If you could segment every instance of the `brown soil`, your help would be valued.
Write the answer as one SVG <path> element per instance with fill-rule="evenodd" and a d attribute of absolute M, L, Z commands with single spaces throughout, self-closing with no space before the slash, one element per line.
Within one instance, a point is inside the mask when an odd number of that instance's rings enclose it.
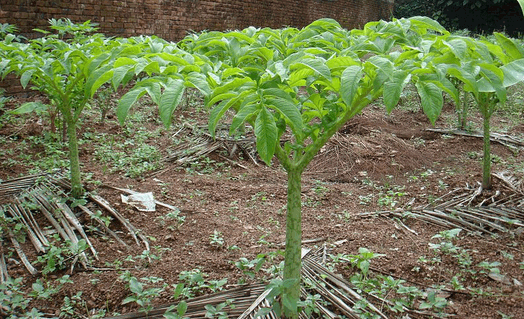
<path fill-rule="evenodd" d="M 440 242 L 431 237 L 444 229 L 411 219 L 403 221 L 414 233 L 400 226 L 395 220 L 383 217 L 361 218 L 358 213 L 392 209 L 409 205 L 415 207 L 426 204 L 455 188 L 476 187 L 481 179 L 481 158 L 482 141 L 477 138 L 443 135 L 425 131 L 430 125 L 422 112 L 397 110 L 388 116 L 378 107 L 370 107 L 353 119 L 322 149 L 303 176 L 303 240 L 316 240 L 307 247 L 327 245 L 331 254 L 356 255 L 361 246 L 384 256 L 371 260 L 371 275 L 384 274 L 405 280 L 405 285 L 415 286 L 422 290 L 440 285 L 451 291 L 447 296 L 448 304 L 444 312 L 457 318 L 513 318 L 524 318 L 524 287 L 495 281 L 483 273 L 469 274 L 460 268 L 456 259 L 450 254 L 443 254 L 440 262 L 429 261 L 436 255 L 427 244 Z M 255 164 L 247 158 L 233 158 L 241 167 L 215 153 L 209 156 L 216 164 L 209 164 L 206 170 L 168 163 L 160 170 L 137 179 L 126 178 L 123 173 L 111 173 L 93 156 L 97 143 L 81 145 L 82 172 L 94 174 L 91 180 L 102 182 L 102 186 L 89 185 L 90 189 L 105 198 L 139 229 L 152 240 L 152 253 L 162 258 L 149 261 L 138 258 L 145 249 L 120 232 L 132 249 L 128 250 L 104 236 L 93 232 L 90 237 L 99 253 L 99 261 L 93 261 L 94 270 L 75 268 L 70 278 L 75 284 L 68 284 L 50 300 L 34 301 L 31 305 L 50 315 L 59 315 L 65 296 L 72 296 L 80 290 L 86 307 L 75 309 L 76 316 L 85 318 L 99 309 L 105 309 L 107 314 L 137 312 L 138 306 L 133 303 L 122 305 L 122 301 L 131 293 L 119 276 L 125 269 L 138 278 L 156 275 L 170 286 L 154 301 L 155 305 L 169 303 L 181 272 L 197 269 L 208 275 L 207 280 L 227 278 L 227 288 L 243 281 L 251 281 L 233 264 L 242 257 L 252 260 L 258 255 L 278 251 L 285 239 L 286 174 L 276 162 L 270 167 Z M 524 284 L 524 241 L 519 235 L 500 233 L 496 238 L 462 233 L 455 244 L 469 250 L 473 267 L 483 261 L 500 262 L 500 274 Z M 143 192 L 153 192 L 155 199 L 179 207 L 186 221 L 180 226 L 159 222 L 170 210 L 158 206 L 155 212 L 145 213 L 121 203 L 120 193 L 103 185 L 127 188 Z M 514 167 L 513 173 L 522 173 L 523 154 L 500 144 L 492 144 L 492 152 L 499 160 L 493 164 L 493 172 Z M 2 148 L 15 148 L 30 136 L 40 132 L 34 121 L 24 126 L 4 126 L 0 132 L 8 141 Z M 82 132 L 105 132 L 119 143 L 125 140 L 122 130 L 111 113 L 103 126 L 94 118 L 83 125 Z M 0 172 L 0 178 L 4 180 L 26 174 L 29 169 L 27 165 L 8 163 L 4 156 Z M 12 258 L 7 266 L 11 276 L 23 276 L 27 290 L 39 276 L 32 277 Z M 176 127 L 147 142 L 160 147 L 166 156 Z M 195 119 L 200 123 L 205 124 L 205 115 L 181 110 L 175 118 Z M 349 279 L 356 271 L 349 263 L 336 264 L 336 271 Z M 405 194 L 391 197 L 395 204 L 379 205 L 379 200 L 387 190 Z M 460 275 L 466 289 L 458 291 L 449 284 L 454 275 Z M 148 121 L 142 124 L 153 130 L 160 126 L 151 114 Z M 224 240 L 223 245 L 212 244 L 211 237 L 216 230 Z M 452 117 L 450 108 L 436 126 L 447 126 L 444 119 Z M 65 270 L 49 276 L 52 280 L 69 272 Z M 521 123 L 512 133 L 523 135 Z M 32 147 L 33 155 L 43 151 L 41 147 Z M 494 189 L 505 191 L 496 179 Z M 112 222 L 112 229 L 122 229 L 117 222 Z M 403 316 L 389 312 L 392 319 Z M 268 275 L 261 272 L 257 275 L 259 279 Z M 133 256 L 134 261 L 126 261 L 127 256 Z"/>

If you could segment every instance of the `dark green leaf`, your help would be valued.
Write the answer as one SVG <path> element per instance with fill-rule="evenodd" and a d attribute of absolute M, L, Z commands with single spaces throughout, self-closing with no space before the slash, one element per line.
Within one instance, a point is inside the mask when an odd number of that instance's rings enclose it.
<path fill-rule="evenodd" d="M 185 87 L 183 81 L 179 79 L 169 79 L 166 87 L 160 99 L 159 104 L 159 114 L 163 123 L 167 128 L 171 122 L 171 117 L 174 111 L 182 99 Z"/>
<path fill-rule="evenodd" d="M 258 153 L 261 158 L 267 165 L 271 165 L 271 160 L 274 154 L 277 142 L 277 128 L 273 114 L 266 108 L 262 108 L 257 117 L 255 123 L 255 128 L 256 144 Z"/>
<path fill-rule="evenodd" d="M 359 65 L 354 65 L 346 68 L 341 75 L 340 94 L 345 104 L 349 107 L 351 106 L 354 98 L 357 92 L 360 82 L 362 78 L 362 69 Z"/>
<path fill-rule="evenodd" d="M 386 107 L 387 112 L 391 112 L 395 108 L 398 103 L 400 99 L 401 94 L 407 84 L 411 80 L 411 75 L 407 72 L 401 71 L 397 71 L 393 76 L 392 80 L 385 83 L 384 88 L 383 95 L 384 103 Z"/>
<path fill-rule="evenodd" d="M 117 116 L 122 126 L 131 106 L 141 97 L 147 92 L 146 88 L 142 87 L 138 87 L 132 89 L 125 94 L 120 100 L 117 107 Z"/>
<path fill-rule="evenodd" d="M 26 88 L 33 75 L 36 71 L 37 70 L 31 69 L 29 70 L 24 72 L 21 77 L 20 80 L 21 84 L 24 89 Z"/>
<path fill-rule="evenodd" d="M 303 124 L 301 115 L 297 105 L 292 102 L 292 101 L 278 97 L 272 98 L 265 98 L 266 106 L 272 107 L 280 113 L 284 117 L 296 136 L 300 136 L 302 133 L 302 128 Z"/>
<path fill-rule="evenodd" d="M 230 134 L 232 134 L 244 123 L 250 118 L 253 117 L 258 114 L 258 105 L 255 103 L 249 103 L 239 109 L 239 110 L 233 119 L 230 128 Z"/>
<path fill-rule="evenodd" d="M 292 69 L 297 68 L 299 64 L 300 65 L 306 66 L 314 71 L 328 80 L 331 80 L 331 73 L 329 68 L 326 64 L 326 60 L 319 58 L 314 59 L 310 58 L 306 58 L 298 61 L 290 67 Z"/>
<path fill-rule="evenodd" d="M 438 86 L 432 83 L 416 82 L 415 84 L 417 88 L 418 93 L 420 97 L 422 106 L 424 112 L 428 117 L 432 124 L 434 125 L 440 114 L 442 109 L 443 101 L 442 91 L 438 87 Z"/>

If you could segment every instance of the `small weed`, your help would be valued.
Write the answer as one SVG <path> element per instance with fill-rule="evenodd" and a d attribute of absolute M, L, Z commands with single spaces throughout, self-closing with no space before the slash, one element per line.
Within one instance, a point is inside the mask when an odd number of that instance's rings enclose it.
<path fill-rule="evenodd" d="M 210 235 L 210 244 L 218 248 L 222 248 L 224 245 L 224 240 L 221 232 L 216 230 L 215 229 L 212 235 Z"/>
<path fill-rule="evenodd" d="M 244 257 L 241 257 L 238 261 L 234 263 L 237 268 L 242 271 L 242 273 L 252 279 L 254 279 L 256 275 L 262 268 L 262 267 L 266 260 L 265 255 L 258 255 L 256 259 L 250 260 Z"/>
<path fill-rule="evenodd" d="M 169 212 L 162 216 L 157 217 L 157 219 L 162 227 L 167 225 L 167 229 L 168 229 L 172 231 L 177 230 L 184 224 L 186 216 L 184 216 L 180 215 L 180 211 L 178 210 L 174 210 Z"/>
<path fill-rule="evenodd" d="M 89 247 L 83 238 L 76 243 L 69 241 L 62 243 L 58 234 L 53 235 L 54 240 L 51 244 L 46 253 L 37 257 L 37 264 L 43 265 L 42 270 L 41 268 L 42 275 L 46 276 L 56 270 L 61 270 L 69 267 L 72 262 L 76 262 L 77 258 Z"/>
<path fill-rule="evenodd" d="M 234 299 L 227 299 L 226 301 L 217 305 L 216 307 L 212 305 L 205 305 L 206 312 L 205 317 L 207 318 L 228 319 L 229 317 L 226 311 L 224 310 L 227 308 L 231 309 L 235 309 L 235 305 L 233 303 Z"/>
<path fill-rule="evenodd" d="M 130 277 L 127 284 L 128 287 L 133 294 L 125 298 L 122 302 L 122 304 L 125 304 L 133 302 L 137 303 L 140 307 L 140 311 L 143 311 L 147 313 L 152 310 L 152 303 L 151 305 L 153 299 L 159 297 L 160 293 L 166 289 L 167 285 L 166 283 L 161 287 L 154 287 L 146 288 L 146 284 L 140 281 L 135 277 Z M 140 280 L 152 283 L 157 283 L 163 280 L 163 279 L 155 277 L 145 277 Z"/>
<path fill-rule="evenodd" d="M 70 318 L 79 317 L 79 315 L 77 311 L 85 308 L 86 307 L 86 303 L 82 298 L 82 291 L 79 291 L 74 295 L 70 297 L 66 296 L 65 298 L 64 296 L 64 303 L 62 307 L 60 309 L 60 318 Z"/>
<path fill-rule="evenodd" d="M 498 268 L 501 264 L 500 262 L 494 261 L 496 262 L 483 261 L 476 265 L 482 269 L 478 272 L 485 274 L 498 274 L 500 273 L 500 269 Z"/>
<path fill-rule="evenodd" d="M 46 280 L 37 279 L 34 284 L 33 282 L 32 288 L 33 290 L 28 295 L 37 299 L 42 299 L 47 300 L 59 292 L 66 283 L 74 283 L 69 279 L 69 275 L 65 275 L 57 280 L 58 284 L 54 285 Z"/>
<path fill-rule="evenodd" d="M 436 291 L 431 290 L 433 291 L 428 292 L 427 295 L 426 300 L 421 303 L 419 307 L 422 310 L 426 309 L 430 309 L 435 310 L 439 312 L 443 310 L 447 305 L 448 303 L 446 299 L 438 296 Z"/>
<path fill-rule="evenodd" d="M 14 315 L 19 315 L 24 313 L 30 303 L 31 299 L 26 297 L 23 291 L 23 286 L 22 284 L 23 278 L 9 278 L 5 281 L 0 284 L 0 308 L 0 312 L 5 311 Z"/>

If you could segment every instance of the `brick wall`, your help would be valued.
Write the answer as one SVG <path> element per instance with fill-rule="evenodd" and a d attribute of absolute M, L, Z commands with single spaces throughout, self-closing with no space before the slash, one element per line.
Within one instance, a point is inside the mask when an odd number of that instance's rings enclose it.
<path fill-rule="evenodd" d="M 142 34 L 150 35 L 154 34 L 167 40 L 176 41 L 184 37 L 187 31 L 242 29 L 249 26 L 280 28 L 286 26 L 303 27 L 319 18 L 327 17 L 334 18 L 346 28 L 359 28 L 369 21 L 390 18 L 393 7 L 393 0 L 224 0 L 0 0 L 0 23 L 8 23 L 17 25 L 25 36 L 31 38 L 37 36 L 31 29 L 37 28 L 46 29 L 50 18 L 68 18 L 75 22 L 90 20 L 99 24 L 100 32 L 107 35 L 127 37 Z"/>
<path fill-rule="evenodd" d="M 325 17 L 333 18 L 348 29 L 359 28 L 369 21 L 390 18 L 393 10 L 394 0 L 219 0 L 0 0 L 0 23 L 8 23 L 16 25 L 24 36 L 32 38 L 42 35 L 32 30 L 36 28 L 49 29 L 48 19 L 68 18 L 79 23 L 89 20 L 98 24 L 99 32 L 112 36 L 125 37 L 139 35 L 156 35 L 166 40 L 177 41 L 183 38 L 189 31 L 242 29 L 250 26 L 280 28 L 286 26 L 301 28 L 317 19 Z M 17 79 L 5 79 L 0 86 L 8 88 L 10 94 L 22 89 L 15 85 Z"/>

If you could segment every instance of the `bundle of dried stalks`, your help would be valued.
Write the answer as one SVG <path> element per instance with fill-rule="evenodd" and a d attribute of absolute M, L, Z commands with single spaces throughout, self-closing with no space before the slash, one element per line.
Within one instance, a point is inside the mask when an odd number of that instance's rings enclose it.
<path fill-rule="evenodd" d="M 330 271 L 323 264 L 326 259 L 326 248 L 321 248 L 316 250 L 304 250 L 302 260 L 302 270 L 303 282 L 309 283 L 302 287 L 302 298 L 305 299 L 309 295 L 320 295 L 320 300 L 314 302 L 319 312 L 308 317 L 304 312 L 300 313 L 299 318 L 360 318 L 359 314 L 355 312 L 353 305 L 365 298 L 368 303 L 368 311 L 376 318 L 389 318 L 378 308 L 389 301 L 369 295 L 360 295 L 351 283 Z M 184 317 L 193 318 L 208 318 L 205 305 L 217 306 L 229 300 L 231 303 L 221 309 L 227 313 L 228 318 L 249 319 L 259 318 L 264 319 L 275 319 L 280 318 L 272 311 L 262 316 L 255 316 L 263 308 L 272 308 L 266 297 L 271 293 L 271 288 L 265 288 L 265 284 L 254 284 L 252 285 L 245 285 L 229 290 L 188 300 L 187 303 L 188 307 Z M 122 315 L 104 319 L 130 319 L 153 318 L 162 318 L 167 309 L 176 305 L 171 304 L 155 308 L 147 313 L 139 312 Z M 404 311 L 415 315 L 419 313 L 406 308 Z"/>
<path fill-rule="evenodd" d="M 508 232 L 524 226 L 524 199 L 523 182 L 506 172 L 493 174 L 502 181 L 512 194 L 504 195 L 499 190 L 487 198 L 482 198 L 482 188 L 457 188 L 439 198 L 432 204 L 410 210 L 399 209 L 391 211 L 370 212 L 359 214 L 360 217 L 381 216 L 386 216 L 402 218 L 413 218 L 446 228 L 460 228 L 468 231 L 488 234 L 492 235 L 496 232 Z"/>
<path fill-rule="evenodd" d="M 218 150 L 222 150 L 227 153 L 228 157 L 221 156 L 221 158 L 228 160 L 239 166 L 243 166 L 231 160 L 239 150 L 248 158 L 250 158 L 258 166 L 255 153 L 255 140 L 254 136 L 243 137 L 235 137 L 229 136 L 228 129 L 224 127 L 217 128 L 216 134 L 214 138 L 207 132 L 207 128 L 203 126 L 195 126 L 186 123 L 172 136 L 177 138 L 182 142 L 169 150 L 169 154 L 164 160 L 167 162 L 175 162 L 180 165 L 187 164 L 197 160 L 201 157 Z"/>
<path fill-rule="evenodd" d="M 67 203 L 71 201 L 67 194 L 70 190 L 70 185 L 63 172 L 56 172 L 27 176 L 0 183 L 0 217 L 5 225 L 0 232 L 0 241 L 2 245 L 0 260 L 0 279 L 4 280 L 8 278 L 7 268 L 3 254 L 9 240 L 20 260 L 31 274 L 37 274 L 38 270 L 34 267 L 24 251 L 20 242 L 20 236 L 27 238 L 38 254 L 45 254 L 53 244 L 52 234 L 58 234 L 62 241 L 78 245 L 80 240 L 84 240 L 92 256 L 97 259 L 97 252 L 86 233 L 81 220 L 85 219 L 96 223 L 98 228 L 114 238 L 123 246 L 128 246 L 125 242 L 106 226 L 102 216 L 95 214 L 92 209 L 104 211 L 124 225 L 139 246 L 142 242 L 149 250 L 149 244 L 146 237 L 138 232 L 135 228 L 104 199 L 97 195 L 87 194 L 87 205 L 76 205 L 73 210 Z M 89 259 L 84 251 L 73 257 L 70 267 L 72 271 L 78 261 L 86 269 L 89 265 Z M 22 230 L 17 232 L 14 224 L 23 225 Z"/>

